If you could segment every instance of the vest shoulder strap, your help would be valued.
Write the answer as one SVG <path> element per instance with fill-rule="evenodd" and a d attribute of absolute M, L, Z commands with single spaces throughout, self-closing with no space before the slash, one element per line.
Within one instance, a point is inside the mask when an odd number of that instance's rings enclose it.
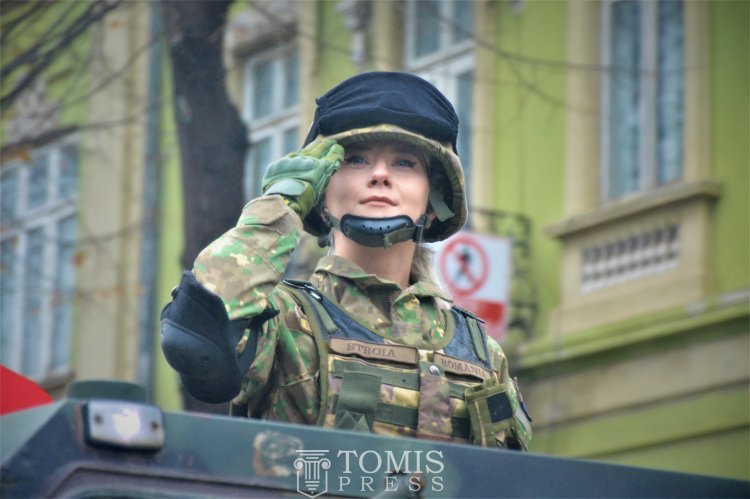
<path fill-rule="evenodd" d="M 450 311 L 453 316 L 454 329 L 452 337 L 448 345 L 444 348 L 444 352 L 448 355 L 479 364 L 492 371 L 492 369 L 486 341 L 486 334 L 482 325 L 483 321 L 472 313 L 458 306 L 453 306 Z"/>
<path fill-rule="evenodd" d="M 312 313 L 314 321 L 311 324 L 314 333 L 321 334 L 326 341 L 329 336 L 336 333 L 338 329 L 336 325 L 331 318 L 326 312 L 322 305 L 323 295 L 313 286 L 309 282 L 286 279 L 280 283 L 284 290 L 294 297 L 308 315 Z"/>
<path fill-rule="evenodd" d="M 314 334 L 327 342 L 331 335 L 343 338 L 362 340 L 377 343 L 384 343 L 384 339 L 380 336 L 363 326 L 337 305 L 327 298 L 308 282 L 286 279 L 281 284 L 298 300 L 308 314 L 312 311 L 316 319 L 311 322 Z M 452 338 L 443 350 L 448 355 L 481 365 L 490 370 L 491 368 L 486 341 L 486 334 L 482 326 L 483 321 L 472 313 L 454 305 L 450 311 L 453 320 L 448 320 L 448 327 L 454 329 L 446 333 Z"/>
<path fill-rule="evenodd" d="M 287 279 L 282 282 L 289 291 L 293 290 L 292 294 L 298 298 L 302 298 L 301 302 L 314 312 L 323 326 L 320 332 L 327 341 L 331 335 L 342 338 L 362 340 L 374 343 L 384 343 L 384 339 L 358 322 L 346 312 L 320 292 L 314 286 L 308 282 Z"/>
<path fill-rule="evenodd" d="M 327 338 L 336 332 L 336 327 L 319 303 L 322 296 L 313 286 L 308 283 L 301 281 L 283 280 L 279 285 L 300 304 L 308 317 L 319 358 L 319 378 L 320 407 L 316 425 L 321 427 L 324 423 L 327 411 L 328 401 L 328 355 Z"/>

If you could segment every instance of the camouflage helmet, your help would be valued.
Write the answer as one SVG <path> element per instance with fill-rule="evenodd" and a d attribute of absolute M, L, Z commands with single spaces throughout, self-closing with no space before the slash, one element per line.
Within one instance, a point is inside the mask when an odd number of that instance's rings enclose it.
<path fill-rule="evenodd" d="M 458 117 L 451 103 L 429 82 L 413 74 L 392 72 L 371 72 L 357 75 L 344 81 L 316 100 L 318 105 L 305 145 L 320 137 L 332 138 L 344 146 L 358 142 L 377 140 L 397 140 L 416 146 L 425 153 L 428 159 L 428 174 L 430 181 L 430 196 L 429 209 L 438 216 L 425 230 L 423 240 L 428 243 L 445 239 L 463 228 L 468 214 L 463 169 L 456 151 Z M 316 236 L 324 236 L 331 230 L 317 206 L 303 220 L 305 230 Z"/>

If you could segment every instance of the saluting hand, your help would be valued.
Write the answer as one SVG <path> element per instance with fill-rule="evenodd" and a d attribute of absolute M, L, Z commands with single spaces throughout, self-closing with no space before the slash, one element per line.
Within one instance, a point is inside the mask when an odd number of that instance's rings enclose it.
<path fill-rule="evenodd" d="M 277 194 L 282 195 L 293 210 L 303 219 L 315 205 L 320 201 L 324 194 L 330 178 L 339 168 L 343 159 L 344 152 L 342 147 L 333 139 L 323 139 L 314 141 L 306 147 L 290 154 L 268 165 L 263 178 L 262 189 L 264 195 Z"/>

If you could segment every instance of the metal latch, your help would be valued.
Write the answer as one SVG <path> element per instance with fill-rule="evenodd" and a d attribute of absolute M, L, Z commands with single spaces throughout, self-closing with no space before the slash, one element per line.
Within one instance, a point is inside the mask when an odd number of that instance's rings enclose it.
<path fill-rule="evenodd" d="M 158 407 L 145 404 L 115 400 L 104 400 L 99 399 L 86 401 L 84 408 L 85 433 L 88 443 L 112 446 L 141 450 L 157 450 L 163 448 L 165 439 L 163 413 Z"/>

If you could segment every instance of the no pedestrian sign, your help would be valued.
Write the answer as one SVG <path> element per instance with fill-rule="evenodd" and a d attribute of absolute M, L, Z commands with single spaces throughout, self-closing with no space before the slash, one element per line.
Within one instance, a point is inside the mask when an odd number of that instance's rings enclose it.
<path fill-rule="evenodd" d="M 453 296 L 455 304 L 470 311 L 485 321 L 485 326 L 489 335 L 499 342 L 504 338 L 506 328 L 510 294 L 511 258 L 512 242 L 508 239 L 465 231 L 461 231 L 447 240 L 433 245 L 435 252 L 435 266 L 438 276 L 442 283 Z"/>

